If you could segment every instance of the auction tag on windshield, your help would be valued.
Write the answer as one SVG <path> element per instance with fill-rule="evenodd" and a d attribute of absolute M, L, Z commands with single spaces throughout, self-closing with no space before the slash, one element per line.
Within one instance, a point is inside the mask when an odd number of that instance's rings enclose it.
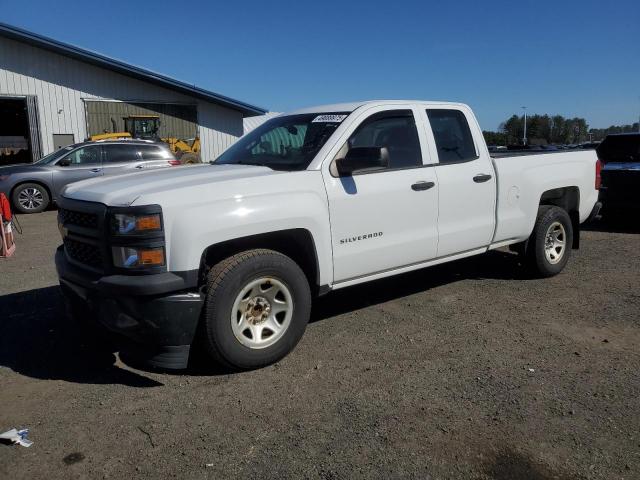
<path fill-rule="evenodd" d="M 320 122 L 339 123 L 343 121 L 348 115 L 342 115 L 331 114 L 327 115 L 320 115 L 316 117 L 312 120 L 312 123 Z"/>

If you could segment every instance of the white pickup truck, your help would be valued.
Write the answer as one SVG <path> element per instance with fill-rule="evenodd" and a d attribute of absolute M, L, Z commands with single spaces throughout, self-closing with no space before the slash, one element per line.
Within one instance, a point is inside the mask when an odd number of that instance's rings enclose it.
<path fill-rule="evenodd" d="M 472 110 L 464 104 L 415 101 L 371 101 L 303 109 L 273 118 L 239 140 L 210 165 L 175 168 L 79 182 L 66 187 L 59 204 L 59 225 L 64 241 L 56 254 L 58 276 L 72 314 L 80 318 L 95 318 L 109 329 L 123 335 L 153 365 L 168 368 L 185 368 L 191 345 L 200 342 L 213 359 L 235 369 L 257 368 L 279 360 L 294 348 L 306 328 L 314 295 L 474 255 L 509 245 L 521 253 L 537 276 L 558 274 L 566 264 L 572 248 L 578 247 L 580 224 L 598 211 L 599 162 L 593 150 L 511 157 L 491 158 Z"/>

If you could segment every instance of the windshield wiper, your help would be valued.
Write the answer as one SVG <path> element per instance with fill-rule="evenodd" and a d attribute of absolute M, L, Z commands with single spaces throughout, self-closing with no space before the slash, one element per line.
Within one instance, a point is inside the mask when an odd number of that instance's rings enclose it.
<path fill-rule="evenodd" d="M 236 165 L 255 166 L 259 166 L 266 167 L 272 169 L 271 165 L 268 164 L 263 162 L 249 161 L 238 161 L 230 163 L 218 163 L 217 164 L 215 160 L 208 162 L 213 165 Z"/>

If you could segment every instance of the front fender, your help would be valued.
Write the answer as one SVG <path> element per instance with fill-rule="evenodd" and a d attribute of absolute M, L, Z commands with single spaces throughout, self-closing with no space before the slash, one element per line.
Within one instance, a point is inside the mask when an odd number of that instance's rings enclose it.
<path fill-rule="evenodd" d="M 198 269 L 203 252 L 212 245 L 231 240 L 289 229 L 305 229 L 311 234 L 316 250 L 320 285 L 331 284 L 333 274 L 328 205 L 320 171 L 305 171 L 273 176 L 260 185 L 252 185 L 250 181 L 241 180 L 218 186 L 226 194 L 210 195 L 201 191 L 201 201 L 195 201 L 195 191 L 175 202 L 159 201 L 163 209 L 166 236 L 167 260 L 170 271 L 186 271 Z"/>

